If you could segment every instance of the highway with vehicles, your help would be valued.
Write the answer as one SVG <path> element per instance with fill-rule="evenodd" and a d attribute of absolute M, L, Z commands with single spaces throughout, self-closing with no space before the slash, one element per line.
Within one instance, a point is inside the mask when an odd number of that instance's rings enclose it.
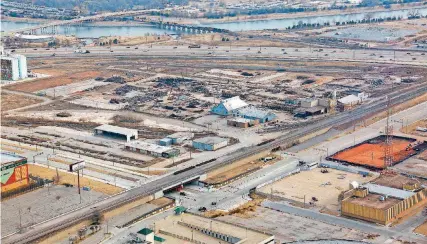
<path fill-rule="evenodd" d="M 226 60 L 239 59 L 251 60 L 280 61 L 324 60 L 333 61 L 347 61 L 377 63 L 398 64 L 404 64 L 420 66 L 425 66 L 427 62 L 427 50 L 407 51 L 381 50 L 368 49 L 358 50 L 331 48 L 292 48 L 270 47 L 219 46 L 213 46 L 203 45 L 199 48 L 190 48 L 186 46 L 161 45 L 156 45 L 124 46 L 102 47 L 85 47 L 84 49 L 66 48 L 34 48 L 16 49 L 14 52 L 25 55 L 30 58 L 45 57 L 51 56 L 53 58 L 57 57 L 61 58 L 65 57 L 70 58 L 95 57 L 110 57 L 133 58 L 137 57 L 152 58 L 172 58 L 176 59 L 176 57 L 192 59 Z M 283 68 L 278 65 L 277 69 Z"/>
<path fill-rule="evenodd" d="M 317 123 L 302 127 L 265 144 L 243 148 L 215 160 L 211 162 L 190 168 L 177 174 L 172 174 L 162 178 L 153 181 L 139 187 L 134 188 L 102 200 L 98 202 L 72 211 L 43 222 L 24 229 L 19 233 L 14 233 L 1 239 L 3 243 L 25 243 L 32 242 L 55 231 L 65 228 L 91 217 L 95 210 L 102 211 L 107 211 L 118 207 L 126 203 L 131 202 L 144 196 L 150 195 L 196 178 L 208 172 L 238 160 L 284 145 L 289 145 L 303 137 L 324 129 L 353 122 L 386 109 L 387 99 L 385 98 L 372 103 L 363 105 L 351 111 L 347 111 L 321 121 Z M 393 104 L 398 104 L 416 97 L 423 94 L 427 93 L 427 85 L 421 83 L 421 85 L 396 91 L 390 94 L 390 99 Z"/>

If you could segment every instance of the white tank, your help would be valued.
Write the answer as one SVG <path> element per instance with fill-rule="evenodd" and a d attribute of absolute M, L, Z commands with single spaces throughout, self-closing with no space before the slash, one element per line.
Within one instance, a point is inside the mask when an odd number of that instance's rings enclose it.
<path fill-rule="evenodd" d="M 350 189 L 357 189 L 359 187 L 359 183 L 355 181 L 352 181 L 350 184 Z"/>

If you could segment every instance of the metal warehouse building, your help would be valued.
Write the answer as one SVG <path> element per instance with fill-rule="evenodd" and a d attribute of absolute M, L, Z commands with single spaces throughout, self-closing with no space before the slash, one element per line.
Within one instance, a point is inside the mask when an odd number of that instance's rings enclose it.
<path fill-rule="evenodd" d="M 203 138 L 197 139 L 193 141 L 193 144 L 192 144 L 194 148 L 205 151 L 214 151 L 220 148 L 224 147 L 228 145 L 228 138 L 214 137 L 205 137 Z"/>
<path fill-rule="evenodd" d="M 160 157 L 169 158 L 177 156 L 181 153 L 180 152 L 179 150 L 174 148 L 156 145 L 156 144 L 139 141 L 134 141 L 126 144 L 125 147 L 127 150 L 141 153 L 149 155 L 156 157 Z"/>
<path fill-rule="evenodd" d="M 124 139 L 128 142 L 132 139 L 138 139 L 138 130 L 134 129 L 131 129 L 105 124 L 95 128 L 94 131 L 95 135 L 101 135 L 113 138 L 120 139 Z"/>
<path fill-rule="evenodd" d="M 28 171 L 27 158 L 15 155 L 2 152 L 1 155 L 1 191 L 4 192 L 18 188 L 29 184 Z"/>
<path fill-rule="evenodd" d="M 246 106 L 248 107 L 241 108 L 234 112 L 234 115 L 237 116 L 248 119 L 253 120 L 257 120 L 260 122 L 258 123 L 263 123 L 275 120 L 278 117 L 273 112 L 254 107 L 255 106 Z"/>
<path fill-rule="evenodd" d="M 222 100 L 218 105 L 214 106 L 211 110 L 212 113 L 224 116 L 230 115 L 232 114 L 238 109 L 248 106 L 248 104 L 242 100 L 241 100 L 239 96 L 235 96 L 227 99 Z"/>
<path fill-rule="evenodd" d="M 163 146 L 168 146 L 174 144 L 180 144 L 187 140 L 191 140 L 194 136 L 194 133 L 188 132 L 178 132 L 173 134 L 172 134 L 160 140 L 159 144 Z"/>

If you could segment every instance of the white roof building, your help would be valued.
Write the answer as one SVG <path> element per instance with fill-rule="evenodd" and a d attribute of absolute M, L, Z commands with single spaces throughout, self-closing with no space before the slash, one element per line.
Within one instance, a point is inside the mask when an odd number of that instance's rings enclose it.
<path fill-rule="evenodd" d="M 352 105 L 357 104 L 361 102 L 361 98 L 357 97 L 359 96 L 351 95 L 347 95 L 349 96 L 346 96 L 340 99 L 338 99 L 338 102 L 343 104 L 346 105 Z"/>
<path fill-rule="evenodd" d="M 222 103 L 227 110 L 235 110 L 249 105 L 245 102 L 246 101 L 241 100 L 239 96 L 234 96 L 236 97 L 229 98 L 222 101 Z"/>
<path fill-rule="evenodd" d="M 227 99 L 222 100 L 221 103 L 220 103 L 212 108 L 211 112 L 221 115 L 228 115 L 232 114 L 232 112 L 238 109 L 248 106 L 248 104 L 242 100 L 241 100 L 239 96 L 235 96 Z"/>

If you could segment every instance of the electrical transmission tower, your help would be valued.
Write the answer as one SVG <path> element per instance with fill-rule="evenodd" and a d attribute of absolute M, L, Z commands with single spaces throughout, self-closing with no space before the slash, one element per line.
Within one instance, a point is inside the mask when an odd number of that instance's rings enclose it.
<path fill-rule="evenodd" d="M 390 122 L 390 118 L 392 114 L 392 110 L 390 98 L 387 95 L 387 117 L 385 131 L 385 137 L 386 135 L 385 142 L 385 149 L 384 154 L 385 152 L 384 163 L 384 168 L 388 168 L 388 167 L 392 166 L 393 162 L 393 127 Z"/>

